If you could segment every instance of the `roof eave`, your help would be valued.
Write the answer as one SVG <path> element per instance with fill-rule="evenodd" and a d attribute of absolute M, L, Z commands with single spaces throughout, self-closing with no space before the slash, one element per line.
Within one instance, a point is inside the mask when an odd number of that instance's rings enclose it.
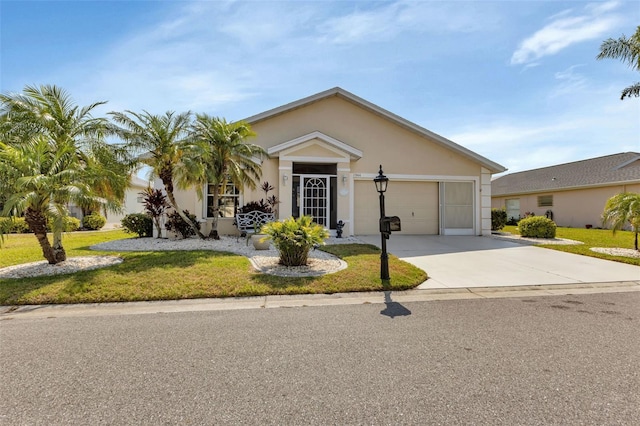
<path fill-rule="evenodd" d="M 539 193 L 543 193 L 560 192 L 574 190 L 594 188 L 598 188 L 610 186 L 623 185 L 636 184 L 640 184 L 640 180 L 629 180 L 627 181 L 620 181 L 591 184 L 579 185 L 555 188 L 544 188 L 526 191 L 521 191 L 495 194 L 492 189 L 492 196 L 499 197 L 521 195 L 526 195 Z"/>

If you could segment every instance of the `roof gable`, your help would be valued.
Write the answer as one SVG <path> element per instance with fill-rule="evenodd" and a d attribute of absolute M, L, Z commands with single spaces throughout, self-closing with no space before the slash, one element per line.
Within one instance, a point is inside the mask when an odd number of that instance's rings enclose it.
<path fill-rule="evenodd" d="M 363 152 L 349 145 L 321 132 L 316 131 L 288 141 L 287 141 L 272 147 L 267 150 L 268 155 L 272 157 L 277 157 L 281 155 L 291 155 L 302 149 L 314 146 L 318 147 L 328 153 L 328 156 L 356 160 L 362 158 Z"/>
<path fill-rule="evenodd" d="M 298 109 L 331 97 L 338 97 L 368 111 L 369 111 L 382 118 L 390 121 L 403 128 L 426 138 L 458 154 L 479 164 L 494 173 L 504 172 L 506 168 L 458 144 L 388 111 L 349 92 L 339 87 L 336 87 L 328 90 L 258 114 L 244 120 L 251 124 L 255 124 L 273 117 L 281 115 L 293 110 Z"/>
<path fill-rule="evenodd" d="M 640 154 L 635 152 L 621 153 L 553 166 L 510 174 L 498 178 L 492 181 L 492 196 L 497 196 L 569 189 L 585 187 L 603 186 L 621 183 L 633 183 L 640 182 Z"/>

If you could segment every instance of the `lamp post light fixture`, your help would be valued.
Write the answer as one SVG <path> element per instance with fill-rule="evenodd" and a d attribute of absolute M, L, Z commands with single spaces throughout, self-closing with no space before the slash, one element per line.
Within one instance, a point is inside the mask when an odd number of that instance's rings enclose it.
<path fill-rule="evenodd" d="M 388 256 L 386 244 L 386 240 L 389 238 L 389 234 L 383 227 L 383 222 L 385 219 L 385 198 L 384 194 L 387 189 L 389 179 L 383 174 L 382 166 L 380 164 L 379 174 L 373 179 L 378 193 L 379 193 L 380 211 L 380 221 L 381 243 L 381 247 L 382 251 L 381 256 L 381 269 L 380 276 L 383 281 L 390 279 L 389 275 Z"/>

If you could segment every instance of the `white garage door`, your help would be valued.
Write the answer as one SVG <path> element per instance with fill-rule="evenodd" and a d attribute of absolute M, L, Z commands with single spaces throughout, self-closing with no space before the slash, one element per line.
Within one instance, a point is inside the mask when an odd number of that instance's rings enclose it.
<path fill-rule="evenodd" d="M 390 181 L 385 196 L 385 208 L 387 216 L 400 216 L 402 229 L 401 233 L 406 234 L 435 235 L 439 233 L 438 214 L 438 182 L 406 182 Z M 372 180 L 365 181 L 355 181 L 355 192 L 354 231 L 356 235 L 370 235 L 379 233 L 379 195 Z"/>

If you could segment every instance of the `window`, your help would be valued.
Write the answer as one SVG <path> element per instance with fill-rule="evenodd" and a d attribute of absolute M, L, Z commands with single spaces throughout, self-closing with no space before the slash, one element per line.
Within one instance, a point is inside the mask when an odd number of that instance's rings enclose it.
<path fill-rule="evenodd" d="M 537 200 L 538 202 L 538 207 L 552 207 L 553 205 L 553 195 L 545 195 L 541 196 L 538 196 Z"/>
<path fill-rule="evenodd" d="M 220 185 L 219 197 L 218 199 L 219 217 L 234 217 L 239 204 L 239 191 L 232 182 L 227 182 L 227 185 Z M 207 187 L 207 217 L 212 218 L 214 213 L 213 210 L 213 199 L 214 195 L 213 193 L 215 185 L 208 184 Z"/>
<path fill-rule="evenodd" d="M 505 202 L 506 211 L 507 215 L 507 220 L 515 219 L 517 221 L 520 217 L 520 200 L 518 199 L 506 199 Z"/>

